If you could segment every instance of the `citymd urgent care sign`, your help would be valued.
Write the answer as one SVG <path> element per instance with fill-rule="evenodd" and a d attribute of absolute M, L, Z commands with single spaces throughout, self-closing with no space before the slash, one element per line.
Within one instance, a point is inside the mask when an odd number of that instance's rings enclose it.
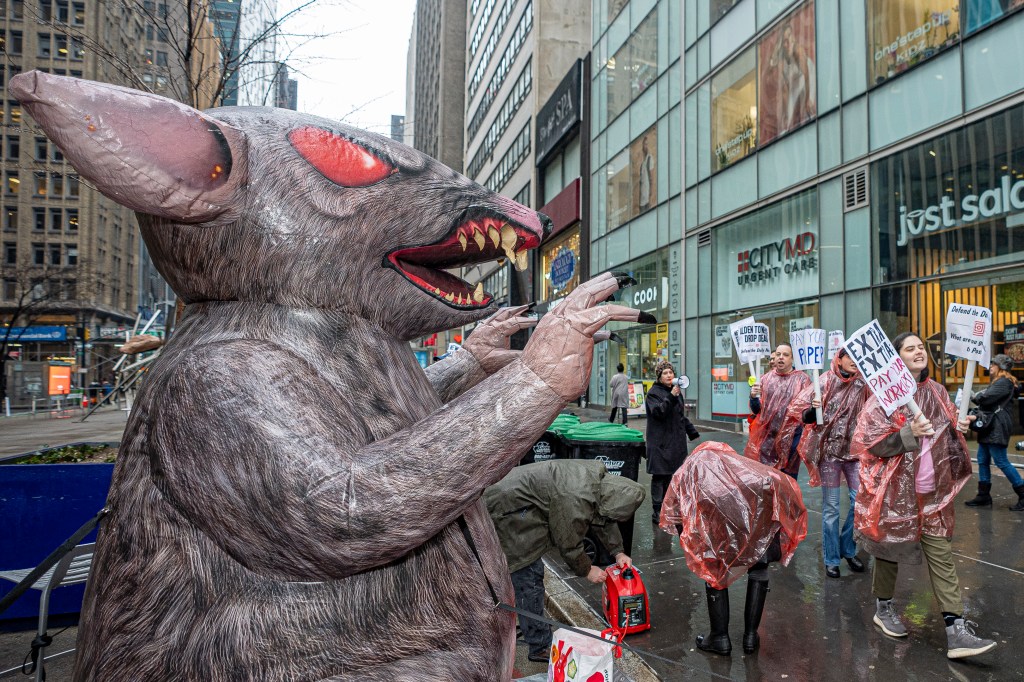
<path fill-rule="evenodd" d="M 872 392 L 888 415 L 892 414 L 897 408 L 913 401 L 916 390 L 916 381 L 898 354 L 877 320 L 873 320 L 852 334 L 843 346 L 857 365 Z"/>

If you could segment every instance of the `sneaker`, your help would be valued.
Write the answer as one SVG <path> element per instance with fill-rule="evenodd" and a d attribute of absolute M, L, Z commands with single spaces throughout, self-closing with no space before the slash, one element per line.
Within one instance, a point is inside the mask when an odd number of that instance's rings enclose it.
<path fill-rule="evenodd" d="M 906 628 L 902 623 L 892 604 L 892 600 L 877 600 L 876 613 L 873 618 L 873 622 L 887 635 L 900 638 L 908 635 Z"/>
<path fill-rule="evenodd" d="M 947 642 L 947 658 L 952 659 L 957 659 L 969 657 L 985 653 L 997 646 L 995 641 L 977 637 L 973 629 L 978 624 L 958 617 L 952 626 L 946 626 Z"/>

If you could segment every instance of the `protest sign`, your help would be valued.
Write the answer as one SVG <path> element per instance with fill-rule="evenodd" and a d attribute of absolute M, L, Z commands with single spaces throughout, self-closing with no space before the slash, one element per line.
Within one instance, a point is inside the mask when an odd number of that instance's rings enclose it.
<path fill-rule="evenodd" d="M 828 333 L 828 360 L 831 361 L 842 347 L 845 342 L 844 332 L 841 330 L 835 330 Z"/>
<path fill-rule="evenodd" d="M 812 370 L 814 392 L 816 398 L 820 404 L 821 396 L 819 381 L 819 371 L 825 359 L 826 332 L 822 329 L 802 329 L 790 332 L 790 344 L 793 350 L 794 366 L 797 370 Z M 816 408 L 816 420 L 819 425 L 823 424 L 822 410 L 820 406 Z"/>
<path fill-rule="evenodd" d="M 757 375 L 755 362 L 760 358 L 770 356 L 771 350 L 769 332 L 767 325 L 756 323 L 753 317 L 749 317 L 729 325 L 730 332 L 736 352 L 740 360 L 748 364 L 752 377 Z"/>
<path fill-rule="evenodd" d="M 900 406 L 909 404 L 916 416 L 922 412 L 914 400 L 917 382 L 898 354 L 877 320 L 873 320 L 852 334 L 843 346 L 857 365 L 865 380 L 887 415 L 891 415 Z"/>
<path fill-rule="evenodd" d="M 963 391 L 965 396 L 970 396 L 977 363 L 981 362 L 984 367 L 990 363 L 990 354 L 992 323 L 992 310 L 982 307 L 952 303 L 947 311 L 946 322 L 946 338 L 944 349 L 945 354 L 968 359 L 964 380 Z M 970 400 L 965 400 L 960 406 L 959 416 L 960 420 L 965 420 Z"/>

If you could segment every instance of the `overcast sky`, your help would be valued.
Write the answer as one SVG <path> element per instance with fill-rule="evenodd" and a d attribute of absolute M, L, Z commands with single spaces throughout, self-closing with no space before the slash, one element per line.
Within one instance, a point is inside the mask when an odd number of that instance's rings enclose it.
<path fill-rule="evenodd" d="M 287 49 L 279 45 L 278 58 L 287 61 L 296 72 L 292 77 L 298 80 L 298 110 L 333 119 L 343 119 L 348 124 L 389 135 L 391 114 L 404 115 L 407 54 L 416 0 L 316 0 L 282 28 L 284 33 L 293 34 L 335 32 L 330 37 L 315 39 L 288 56 Z M 279 15 L 300 4 L 302 0 L 279 0 Z M 284 41 L 294 43 L 298 40 L 289 36 Z"/>

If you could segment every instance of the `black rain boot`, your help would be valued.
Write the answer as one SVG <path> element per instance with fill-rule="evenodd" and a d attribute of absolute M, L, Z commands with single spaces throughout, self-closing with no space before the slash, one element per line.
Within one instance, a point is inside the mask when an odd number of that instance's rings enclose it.
<path fill-rule="evenodd" d="M 1024 511 L 1024 484 L 1013 487 L 1014 492 L 1018 495 L 1018 499 L 1017 503 L 1009 508 L 1012 511 Z"/>
<path fill-rule="evenodd" d="M 970 507 L 991 506 L 993 503 L 990 493 L 991 489 L 991 482 L 979 482 L 977 495 L 972 499 L 966 502 L 965 505 Z"/>
<path fill-rule="evenodd" d="M 757 631 L 762 617 L 766 597 L 769 590 L 768 581 L 755 580 L 748 577 L 744 618 L 743 652 L 750 655 L 755 652 L 759 645 L 759 636 Z"/>
<path fill-rule="evenodd" d="M 706 594 L 711 630 L 707 636 L 697 636 L 696 645 L 699 650 L 727 656 L 731 654 L 731 643 L 728 632 L 729 616 L 729 608 L 728 589 L 718 590 L 706 584 Z"/>

